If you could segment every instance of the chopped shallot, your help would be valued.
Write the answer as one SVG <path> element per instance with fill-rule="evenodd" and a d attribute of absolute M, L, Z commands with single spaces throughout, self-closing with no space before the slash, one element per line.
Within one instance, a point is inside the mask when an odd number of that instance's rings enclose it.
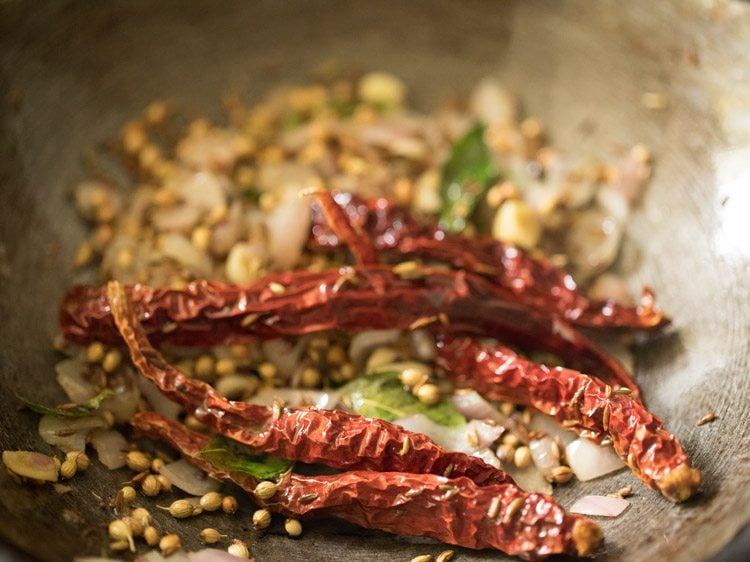
<path fill-rule="evenodd" d="M 294 407 L 309 406 L 324 409 L 335 409 L 339 399 L 338 393 L 334 392 L 327 392 L 319 390 L 311 390 L 287 388 L 276 388 L 265 386 L 258 391 L 249 401 L 255 403 L 265 405 L 272 405 L 277 398 L 283 401 L 285 405 Z"/>
<path fill-rule="evenodd" d="M 400 330 L 367 330 L 359 333 L 353 336 L 350 344 L 349 353 L 351 359 L 357 368 L 363 366 L 369 353 L 377 347 L 391 344 L 397 342 L 400 336 Z"/>
<path fill-rule="evenodd" d="M 167 464 L 161 468 L 159 472 L 168 478 L 171 483 L 176 487 L 192 495 L 201 496 L 210 492 L 218 491 L 221 484 L 217 481 L 208 477 L 205 473 L 187 461 L 183 459 L 178 461 Z"/>
<path fill-rule="evenodd" d="M 39 434 L 45 442 L 65 452 L 85 450 L 86 439 L 92 430 L 106 427 L 106 422 L 101 417 L 95 416 L 77 417 L 63 417 L 47 414 L 40 418 L 38 429 Z"/>
<path fill-rule="evenodd" d="M 503 431 L 502 426 L 474 420 L 460 427 L 448 427 L 438 424 L 422 414 L 415 414 L 392 422 L 412 432 L 425 434 L 438 444 L 449 450 L 470 454 L 488 447 L 498 439 Z"/>
<path fill-rule="evenodd" d="M 601 446 L 585 438 L 580 438 L 567 445 L 565 452 L 568 463 L 578 479 L 582 481 L 588 481 L 621 469 L 626 466 L 615 453 L 611 446 Z"/>
<path fill-rule="evenodd" d="M 66 359 L 59 362 L 55 365 L 56 377 L 58 383 L 63 389 L 70 400 L 75 403 L 82 403 L 94 397 L 97 393 L 97 386 L 84 379 L 85 366 L 82 362 L 76 359 Z"/>
<path fill-rule="evenodd" d="M 455 393 L 450 399 L 456 409 L 466 418 L 472 420 L 492 420 L 505 427 L 509 426 L 507 417 L 500 413 L 491 403 L 486 400 L 474 390 L 462 390 Z"/>
<path fill-rule="evenodd" d="M 91 437 L 91 443 L 98 455 L 99 461 L 111 470 L 119 468 L 125 465 L 125 455 L 128 448 L 128 443 L 121 433 L 115 430 L 103 430 L 99 429 L 92 432 Z"/>
<path fill-rule="evenodd" d="M 628 507 L 629 501 L 625 499 L 617 497 L 592 495 L 588 495 L 578 499 L 569 510 L 572 513 L 576 513 L 590 516 L 613 517 L 617 517 Z"/>

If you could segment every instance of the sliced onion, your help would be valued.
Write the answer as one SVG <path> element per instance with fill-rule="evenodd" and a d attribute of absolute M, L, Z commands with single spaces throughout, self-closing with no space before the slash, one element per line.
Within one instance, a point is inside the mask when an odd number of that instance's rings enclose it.
<path fill-rule="evenodd" d="M 155 210 L 151 216 L 152 222 L 156 229 L 162 232 L 177 232 L 187 234 L 199 223 L 203 211 L 197 207 L 183 204 L 178 206 Z"/>
<path fill-rule="evenodd" d="M 411 345 L 412 351 L 417 359 L 424 361 L 430 361 L 434 360 L 436 353 L 436 345 L 435 340 L 431 333 L 423 329 L 410 331 Z"/>
<path fill-rule="evenodd" d="M 110 469 L 116 469 L 125 465 L 125 456 L 128 449 L 128 443 L 121 433 L 115 430 L 108 430 L 96 429 L 91 434 L 91 443 L 97 453 L 100 462 Z"/>
<path fill-rule="evenodd" d="M 421 413 L 395 420 L 393 423 L 401 426 L 405 429 L 417 433 L 421 433 L 431 438 L 434 442 L 448 450 L 462 452 L 468 454 L 486 448 L 499 438 L 503 431 L 502 426 L 495 424 L 490 424 L 476 420 L 459 427 L 448 427 L 438 424 Z"/>
<path fill-rule="evenodd" d="M 611 446 L 601 446 L 585 438 L 579 438 L 568 445 L 565 450 L 568 463 L 578 479 L 582 481 L 588 481 L 621 469 L 625 467 L 624 463 L 615 453 Z"/>
<path fill-rule="evenodd" d="M 577 439 L 577 434 L 573 431 L 561 427 L 553 417 L 537 412 L 535 412 L 529 425 L 529 429 L 539 431 L 559 439 L 563 446 L 569 444 Z"/>
<path fill-rule="evenodd" d="M 71 402 L 78 403 L 82 403 L 97 395 L 97 386 L 85 380 L 83 376 L 86 368 L 80 360 L 76 359 L 66 359 L 55 364 L 55 370 L 57 374 L 56 380 L 63 389 Z"/>
<path fill-rule="evenodd" d="M 268 247 L 271 258 L 279 269 L 285 270 L 293 267 L 299 260 L 304 246 L 308 238 L 312 214 L 312 208 L 308 199 L 299 197 L 299 188 L 288 190 L 287 196 L 268 214 L 266 221 L 268 240 Z"/>
<path fill-rule="evenodd" d="M 349 355 L 352 361 L 356 366 L 361 368 L 365 363 L 368 354 L 376 347 L 392 344 L 398 341 L 401 331 L 395 330 L 372 330 L 360 332 L 352 337 L 349 349 Z"/>
<path fill-rule="evenodd" d="M 131 376 L 121 385 L 114 389 L 114 395 L 107 399 L 102 403 L 101 408 L 112 413 L 117 423 L 126 423 L 136 411 L 140 397 L 140 390 L 134 381 L 134 377 Z"/>
<path fill-rule="evenodd" d="M 211 263 L 207 255 L 198 250 L 186 237 L 175 233 L 163 234 L 161 238 L 160 248 L 162 253 L 165 257 L 173 259 L 199 277 L 207 277 L 211 271 Z"/>
<path fill-rule="evenodd" d="M 501 461 L 491 449 L 487 448 L 473 452 L 472 455 L 482 459 L 485 462 L 495 468 L 500 469 L 502 465 Z"/>
<path fill-rule="evenodd" d="M 106 423 L 103 419 L 97 416 L 89 416 L 76 418 L 55 416 L 47 414 L 40 418 L 38 429 L 39 434 L 45 442 L 58 448 L 64 452 L 75 451 L 84 451 L 86 443 L 86 439 L 92 430 L 105 427 Z"/>
<path fill-rule="evenodd" d="M 154 383 L 142 377 L 136 377 L 136 384 L 151 406 L 155 411 L 168 418 L 173 420 L 177 419 L 180 412 L 180 408 L 178 404 L 174 403 L 161 393 Z"/>
<path fill-rule="evenodd" d="M 212 549 L 204 549 L 199 551 L 188 553 L 188 558 L 190 562 L 242 562 L 244 559 L 231 554 L 224 550 Z"/>
<path fill-rule="evenodd" d="M 587 495 L 577 500 L 569 510 L 570 512 L 589 516 L 616 517 L 620 515 L 629 506 L 629 502 L 625 499 L 617 497 L 591 495 Z"/>
<path fill-rule="evenodd" d="M 502 467 L 514 480 L 522 489 L 528 492 L 536 492 L 550 495 L 553 491 L 552 485 L 534 465 L 521 469 L 517 468 L 513 463 L 508 463 Z"/>
<path fill-rule="evenodd" d="M 276 388 L 264 386 L 248 401 L 263 405 L 272 405 L 277 398 L 281 400 L 288 406 L 297 407 L 311 406 L 316 408 L 325 409 L 333 409 L 337 406 L 339 399 L 338 393 L 315 390 L 311 390 L 291 388 Z"/>
<path fill-rule="evenodd" d="M 534 464 L 543 474 L 559 466 L 560 466 L 560 451 L 554 439 L 549 436 L 545 436 L 538 439 L 534 439 L 529 442 L 529 447 Z"/>
<path fill-rule="evenodd" d="M 38 480 L 54 482 L 58 480 L 59 464 L 53 457 L 36 452 L 26 451 L 3 451 L 2 456 L 3 464 L 12 472 L 22 477 Z"/>
<path fill-rule="evenodd" d="M 300 362 L 302 354 L 306 346 L 306 340 L 302 338 L 295 344 L 283 339 L 277 339 L 265 341 L 260 345 L 266 358 L 275 365 L 281 374 L 286 378 L 292 377 Z"/>
<path fill-rule="evenodd" d="M 161 468 L 160 473 L 167 477 L 173 485 L 189 494 L 196 496 L 201 496 L 210 492 L 218 491 L 220 487 L 220 483 L 212 478 L 186 460 L 182 459 L 165 465 Z"/>
<path fill-rule="evenodd" d="M 498 411 L 491 403 L 486 400 L 474 390 L 463 390 L 454 394 L 450 399 L 456 409 L 469 420 L 492 420 L 505 427 L 509 427 L 508 418 Z"/>

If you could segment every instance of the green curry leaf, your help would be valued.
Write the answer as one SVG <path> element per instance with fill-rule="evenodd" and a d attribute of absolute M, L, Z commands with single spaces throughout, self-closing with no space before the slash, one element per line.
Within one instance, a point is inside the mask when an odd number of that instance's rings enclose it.
<path fill-rule="evenodd" d="M 489 150 L 483 140 L 484 126 L 478 122 L 460 139 L 454 145 L 448 158 L 443 166 L 441 190 L 442 206 L 440 217 L 441 226 L 451 232 L 458 232 L 465 228 L 467 220 L 474 210 L 478 201 L 483 195 L 491 183 L 498 175 L 493 167 Z"/>
<path fill-rule="evenodd" d="M 209 441 L 207 445 L 200 450 L 198 455 L 206 460 L 216 468 L 220 470 L 245 474 L 260 480 L 273 479 L 292 468 L 293 462 L 285 459 L 257 453 L 248 447 L 223 437 L 215 437 Z"/>
<path fill-rule="evenodd" d="M 30 410 L 43 415 L 52 415 L 62 417 L 84 417 L 90 415 L 101 406 L 102 402 L 115 394 L 112 389 L 107 388 L 89 400 L 72 408 L 50 407 L 33 402 L 23 396 L 17 395 L 17 399 L 20 401 L 22 405 Z"/>
<path fill-rule="evenodd" d="M 340 389 L 342 397 L 346 398 L 351 404 L 353 411 L 363 416 L 378 418 L 390 421 L 416 414 L 423 414 L 438 424 L 450 427 L 460 426 L 466 423 L 465 419 L 450 402 L 443 400 L 433 405 L 428 405 L 422 402 L 403 386 L 397 372 L 382 372 L 360 376 Z"/>

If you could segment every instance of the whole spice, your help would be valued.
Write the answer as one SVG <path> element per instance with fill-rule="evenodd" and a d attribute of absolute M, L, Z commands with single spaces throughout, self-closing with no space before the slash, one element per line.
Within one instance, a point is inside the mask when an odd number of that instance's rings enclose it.
<path fill-rule="evenodd" d="M 313 408 L 285 408 L 274 413 L 274 407 L 228 401 L 203 382 L 188 378 L 172 367 L 150 345 L 137 321 L 119 284 L 112 284 L 112 310 L 130 351 L 132 360 L 139 372 L 151 380 L 169 397 L 181 405 L 184 409 L 224 435 L 264 453 L 304 462 L 319 462 L 336 468 L 397 471 L 443 474 L 448 466 L 452 466 L 451 476 L 467 476 L 479 484 L 509 482 L 510 477 L 476 457 L 444 450 L 424 435 L 407 432 L 400 427 L 381 420 L 366 418 L 338 410 L 321 410 Z M 405 437 L 410 439 L 409 454 L 400 455 Z M 357 434 L 359 446 L 355 455 L 349 443 Z M 301 427 L 310 428 L 300 432 Z"/>
<path fill-rule="evenodd" d="M 180 550 L 181 546 L 181 541 L 178 535 L 174 534 L 166 534 L 160 539 L 159 544 L 159 548 L 163 556 L 168 557 Z"/>
<path fill-rule="evenodd" d="M 306 476 L 290 473 L 281 481 L 274 497 L 266 502 L 266 509 L 295 519 L 309 515 L 338 517 L 367 528 L 376 528 L 397 534 L 426 536 L 470 548 L 494 548 L 532 560 L 556 553 L 564 553 L 582 556 L 592 553 L 601 542 L 601 531 L 596 524 L 580 516 L 566 513 L 552 498 L 540 494 L 524 492 L 511 482 L 481 486 L 464 477 L 450 479 L 438 475 L 396 472 L 349 471 L 330 476 Z M 230 479 L 249 492 L 254 491 L 258 481 L 248 475 L 224 472 L 211 465 L 199 452 L 209 441 L 209 437 L 189 430 L 182 425 L 151 411 L 134 415 L 133 426 L 148 436 L 165 441 L 214 478 Z M 319 494 L 313 501 L 302 502 L 313 490 Z M 455 492 L 447 496 L 445 485 L 450 485 Z M 459 524 L 458 519 L 472 521 L 472 525 Z"/>
<path fill-rule="evenodd" d="M 129 504 L 136 500 L 136 493 L 135 489 L 131 486 L 124 486 L 120 491 L 122 499 L 125 504 Z"/>
<path fill-rule="evenodd" d="M 455 551 L 451 550 L 447 550 L 443 551 L 436 557 L 435 562 L 448 562 L 453 559 L 454 555 L 455 555 Z"/>
<path fill-rule="evenodd" d="M 306 334 L 318 330 L 412 329 L 423 324 L 431 331 L 469 334 L 503 339 L 509 343 L 544 349 L 587 371 L 600 373 L 609 383 L 638 391 L 635 382 L 625 369 L 581 333 L 558 318 L 524 308 L 481 275 L 429 267 L 423 279 L 402 279 L 387 266 L 369 265 L 318 272 L 301 271 L 276 274 L 246 285 L 232 285 L 211 281 L 194 282 L 183 290 L 159 289 L 138 285 L 124 289 L 154 344 L 167 342 L 178 345 L 208 345 L 225 343 L 227 339 L 268 339 Z M 66 295 L 61 309 L 61 328 L 66 337 L 75 342 L 85 342 L 94 337 L 117 344 L 120 339 L 112 318 L 106 289 L 79 285 Z M 274 295 L 266 285 L 275 279 L 288 288 L 283 295 Z M 165 322 L 174 322 L 178 327 L 166 334 L 160 329 Z M 339 287 L 342 277 L 357 280 Z M 248 325 L 242 324 L 249 315 L 256 319 Z"/>
<path fill-rule="evenodd" d="M 204 528 L 200 533 L 200 537 L 201 541 L 207 544 L 214 544 L 227 536 L 223 534 L 213 528 Z"/>
<path fill-rule="evenodd" d="M 509 400 L 534 407 L 544 413 L 554 416 L 559 423 L 575 420 L 579 422 L 571 428 L 581 435 L 599 441 L 610 439 L 615 451 L 646 484 L 661 491 L 664 496 L 676 502 L 685 501 L 695 493 L 701 482 L 701 473 L 691 466 L 689 459 L 675 436 L 664 430 L 660 419 L 652 414 L 632 395 L 612 392 L 604 382 L 598 378 L 565 368 L 549 368 L 518 356 L 511 350 L 499 345 L 484 344 L 470 338 L 445 338 L 438 345 L 438 362 L 459 386 L 470 386 L 489 400 Z M 557 477 L 570 479 L 566 473 Z"/>
<path fill-rule="evenodd" d="M 144 472 L 149 470 L 151 461 L 145 453 L 138 451 L 129 451 L 126 456 L 126 465 L 132 470 L 138 473 Z"/>
<path fill-rule="evenodd" d="M 223 495 L 217 492 L 210 492 L 200 497 L 199 503 L 202 509 L 210 512 L 215 511 L 221 508 L 223 499 Z"/>
<path fill-rule="evenodd" d="M 488 276 L 499 287 L 512 293 L 515 301 L 543 313 L 554 311 L 561 317 L 577 325 L 595 327 L 624 327 L 642 329 L 656 329 L 668 323 L 668 319 L 655 308 L 652 292 L 645 290 L 639 307 L 627 307 L 612 301 L 599 301 L 590 299 L 578 288 L 570 275 L 547 260 L 513 245 L 503 243 L 491 237 L 468 237 L 447 232 L 435 226 L 424 226 L 405 208 L 392 201 L 381 198 L 365 200 L 348 193 L 339 193 L 334 196 L 336 202 L 344 208 L 347 219 L 371 240 L 380 252 L 429 261 L 441 261 L 458 268 Z M 318 247 L 336 249 L 348 243 L 338 237 L 325 214 L 318 212 L 313 215 L 311 244 Z"/>
<path fill-rule="evenodd" d="M 254 526 L 259 529 L 263 529 L 267 528 L 270 524 L 272 519 L 271 514 L 267 509 L 259 509 L 253 513 L 252 520 Z"/>
<path fill-rule="evenodd" d="M 229 515 L 234 514 L 237 510 L 239 506 L 237 500 L 234 496 L 229 495 L 222 498 L 221 508 L 224 513 Z"/>
<path fill-rule="evenodd" d="M 64 479 L 69 479 L 76 475 L 77 469 L 77 464 L 75 460 L 67 459 L 61 463 L 60 470 L 60 477 Z"/>
<path fill-rule="evenodd" d="M 155 475 L 148 474 L 140 483 L 143 494 L 147 496 L 152 497 L 156 496 L 160 493 L 161 489 L 160 483 Z"/>
<path fill-rule="evenodd" d="M 261 481 L 256 487 L 254 491 L 255 497 L 261 500 L 267 500 L 274 496 L 277 490 L 277 485 L 272 482 L 268 481 Z"/>
<path fill-rule="evenodd" d="M 150 546 L 155 546 L 159 541 L 159 536 L 158 532 L 154 527 L 149 525 L 144 530 L 143 536 L 146 543 Z"/>
<path fill-rule="evenodd" d="M 181 519 L 187 518 L 193 516 L 195 507 L 189 500 L 181 499 L 173 502 L 166 508 L 159 506 L 160 508 L 169 512 L 174 518 Z"/>
<path fill-rule="evenodd" d="M 240 558 L 247 559 L 249 558 L 249 550 L 246 543 L 242 541 L 235 539 L 232 543 L 227 549 L 228 553 Z"/>
<path fill-rule="evenodd" d="M 149 527 L 152 521 L 152 517 L 150 513 L 145 508 L 139 507 L 133 510 L 130 515 L 134 518 L 138 519 L 142 526 L 145 527 Z"/>
<path fill-rule="evenodd" d="M 87 470 L 90 465 L 90 459 L 84 452 L 80 451 L 72 451 L 67 453 L 66 460 L 71 460 L 75 461 L 78 471 L 83 471 Z"/>
<path fill-rule="evenodd" d="M 123 521 L 118 519 L 109 523 L 108 528 L 108 535 L 115 541 L 126 541 L 131 551 L 135 553 L 135 548 L 133 540 L 133 535 L 131 530 L 127 524 Z"/>
<path fill-rule="evenodd" d="M 302 526 L 299 520 L 293 518 L 289 518 L 285 521 L 284 528 L 287 534 L 291 537 L 299 537 L 302 533 Z"/>

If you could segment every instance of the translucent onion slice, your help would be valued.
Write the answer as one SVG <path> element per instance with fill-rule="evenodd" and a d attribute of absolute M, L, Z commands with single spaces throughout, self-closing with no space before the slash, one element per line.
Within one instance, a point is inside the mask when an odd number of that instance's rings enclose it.
<path fill-rule="evenodd" d="M 427 435 L 436 443 L 448 450 L 470 454 L 487 448 L 499 438 L 503 431 L 502 426 L 473 420 L 463 426 L 455 427 L 448 427 L 438 424 L 422 414 L 416 414 L 393 421 L 393 423 L 401 426 L 406 430 Z"/>
<path fill-rule="evenodd" d="M 588 481 L 621 469 L 625 467 L 624 463 L 615 453 L 611 446 L 601 446 L 585 438 L 580 438 L 567 445 L 565 452 L 568 464 L 580 481 Z"/>
<path fill-rule="evenodd" d="M 99 416 L 89 416 L 77 418 L 66 418 L 48 414 L 41 417 L 39 422 L 38 429 L 39 434 L 45 442 L 60 449 L 64 452 L 75 451 L 84 451 L 86 443 L 86 439 L 92 430 L 105 427 L 107 423 Z"/>
<path fill-rule="evenodd" d="M 161 468 L 160 473 L 168 478 L 174 486 L 194 496 L 201 496 L 207 493 L 219 490 L 220 486 L 219 482 L 209 477 L 202 471 L 183 459 L 167 464 Z"/>
<path fill-rule="evenodd" d="M 589 516 L 616 517 L 620 515 L 629 506 L 629 502 L 625 499 L 617 497 L 589 495 L 578 499 L 569 510 L 570 512 Z"/>
<path fill-rule="evenodd" d="M 128 443 L 124 437 L 116 430 L 103 430 L 99 429 L 93 431 L 91 435 L 91 443 L 97 453 L 100 462 L 110 469 L 116 469 L 126 465 L 125 456 L 128 449 Z"/>

